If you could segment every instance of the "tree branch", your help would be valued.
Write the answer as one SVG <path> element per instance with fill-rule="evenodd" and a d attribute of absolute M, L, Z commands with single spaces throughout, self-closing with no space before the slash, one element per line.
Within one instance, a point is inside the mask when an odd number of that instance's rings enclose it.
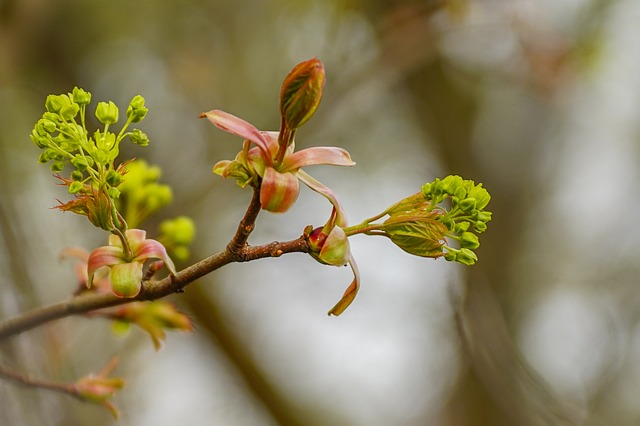
<path fill-rule="evenodd" d="M 286 242 L 274 242 L 260 246 L 251 247 L 247 245 L 247 240 L 254 227 L 255 221 L 260 210 L 259 190 L 256 189 L 245 215 L 239 224 L 237 232 L 224 251 L 216 253 L 180 271 L 174 276 L 169 276 L 159 281 L 143 281 L 140 293 L 135 298 L 119 298 L 111 293 L 87 293 L 78 295 L 64 301 L 31 310 L 0 322 L 0 341 L 6 338 L 34 328 L 51 321 L 73 315 L 86 313 L 95 310 L 142 300 L 155 300 L 180 291 L 189 284 L 202 277 L 230 263 L 237 262 L 242 262 L 272 257 L 278 257 L 283 254 L 296 252 L 309 253 L 308 241 L 302 236 L 297 239 Z"/>
<path fill-rule="evenodd" d="M 56 382 L 35 378 L 28 376 L 22 375 L 10 369 L 0 367 L 0 378 L 18 383 L 28 387 L 44 389 L 67 394 L 77 397 L 73 384 Z"/>

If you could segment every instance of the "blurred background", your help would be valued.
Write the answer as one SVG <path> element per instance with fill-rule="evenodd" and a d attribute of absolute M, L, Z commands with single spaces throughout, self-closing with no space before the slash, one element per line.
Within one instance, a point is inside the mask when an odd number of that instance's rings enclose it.
<path fill-rule="evenodd" d="M 297 146 L 336 145 L 346 148 L 358 165 L 352 168 L 313 167 L 306 170 L 338 193 L 353 224 L 373 215 L 437 177 L 455 174 L 483 183 L 493 196 L 489 209 L 494 212 L 473 268 L 409 256 L 385 240 L 357 236 L 350 241 L 362 275 L 362 288 L 353 305 L 339 319 L 325 316 L 352 279 L 348 268 L 325 267 L 303 254 L 224 267 L 171 298 L 197 325 L 193 334 L 171 333 L 158 353 L 146 335 L 137 329 L 116 337 L 107 321 L 67 318 L 5 341 L 0 348 L 0 365 L 38 377 L 70 381 L 99 370 L 116 354 L 120 360 L 115 375 L 128 379 L 115 401 L 121 412 L 120 425 L 636 425 L 640 422 L 640 307 L 638 247 L 640 228 L 633 220 L 639 214 L 640 98 L 639 2 L 631 0 L 297 0 L 185 1 L 0 0 L 0 318 L 64 299 L 76 288 L 71 263 L 58 261 L 60 250 L 69 246 L 94 247 L 105 244 L 105 235 L 82 218 L 50 209 L 69 195 L 36 160 L 40 152 L 28 138 L 49 93 L 68 93 L 76 84 L 93 93 L 93 101 L 112 100 L 122 107 L 136 94 L 143 95 L 151 112 L 140 126 L 152 140 L 148 148 L 127 146 L 124 153 L 163 167 L 162 181 L 174 187 L 174 203 L 146 225 L 152 237 L 160 220 L 182 214 L 191 215 L 199 229 L 191 257 L 195 262 L 227 245 L 251 195 L 210 172 L 215 161 L 234 157 L 242 142 L 196 116 L 215 107 L 239 115 L 262 129 L 277 129 L 280 82 L 295 63 L 318 56 L 328 70 L 325 94 L 317 114 L 297 133 Z M 105 409 L 61 395 L 0 382 L 0 425 L 116 425 Z M 298 203 L 285 215 L 260 214 L 251 244 L 297 238 L 307 224 L 322 225 L 330 212 L 327 201 L 303 187 Z"/>

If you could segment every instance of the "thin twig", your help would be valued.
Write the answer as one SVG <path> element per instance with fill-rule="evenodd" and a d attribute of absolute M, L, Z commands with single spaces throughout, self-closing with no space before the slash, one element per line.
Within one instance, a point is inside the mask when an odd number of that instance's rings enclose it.
<path fill-rule="evenodd" d="M 181 290 L 194 281 L 230 263 L 273 257 L 277 257 L 283 254 L 297 252 L 307 253 L 309 249 L 305 237 L 300 238 L 286 242 L 277 242 L 255 247 L 245 247 L 238 256 L 227 250 L 217 253 L 180 271 L 174 276 L 170 276 L 158 281 L 144 281 L 139 295 L 133 298 L 119 298 L 110 293 L 96 293 L 82 294 L 61 302 L 27 311 L 15 317 L 6 319 L 0 322 L 0 341 L 10 336 L 15 335 L 39 326 L 50 321 L 95 310 L 143 300 L 156 300 Z"/>
<path fill-rule="evenodd" d="M 0 378 L 18 383 L 28 387 L 44 389 L 71 395 L 78 398 L 77 392 L 73 384 L 45 380 L 23 375 L 12 370 L 0 367 Z"/>
<path fill-rule="evenodd" d="M 275 242 L 259 246 L 251 247 L 246 244 L 248 238 L 254 227 L 255 221 L 260 210 L 259 190 L 255 190 L 250 204 L 245 215 L 239 225 L 236 234 L 227 246 L 225 250 L 212 255 L 180 271 L 174 276 L 170 276 L 158 281 L 143 281 L 140 293 L 135 298 L 120 298 L 110 293 L 91 293 L 76 295 L 67 300 L 28 311 L 11 318 L 0 321 L 0 341 L 11 336 L 16 335 L 54 320 L 77 314 L 82 314 L 95 310 L 124 304 L 142 300 L 155 300 L 180 291 L 189 284 L 202 277 L 230 263 L 247 261 L 279 256 L 283 254 L 296 252 L 309 253 L 309 248 L 306 239 L 302 236 L 297 239 L 286 242 Z"/>
<path fill-rule="evenodd" d="M 236 233 L 227 246 L 227 251 L 229 251 L 236 256 L 240 256 L 241 252 L 246 246 L 247 241 L 250 234 L 254 230 L 256 220 L 261 208 L 260 199 L 260 192 L 259 188 L 254 188 L 252 199 L 243 218 L 239 224 Z"/>

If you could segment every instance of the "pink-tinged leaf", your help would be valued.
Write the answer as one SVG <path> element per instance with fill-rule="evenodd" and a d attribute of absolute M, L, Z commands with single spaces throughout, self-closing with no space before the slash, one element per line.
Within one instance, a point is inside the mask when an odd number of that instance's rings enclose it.
<path fill-rule="evenodd" d="M 312 147 L 295 152 L 285 157 L 282 166 L 282 171 L 293 171 L 305 166 L 318 165 L 350 166 L 355 165 L 347 151 L 341 148 L 335 147 Z"/>
<path fill-rule="evenodd" d="M 109 279 L 112 291 L 117 297 L 126 298 L 131 298 L 137 296 L 141 289 L 143 274 L 143 263 L 138 261 L 132 261 L 134 262 L 115 265 L 110 268 Z"/>
<path fill-rule="evenodd" d="M 87 266 L 87 274 L 88 276 L 87 287 L 91 287 L 91 286 L 95 272 L 100 268 L 106 266 L 111 266 L 127 262 L 123 258 L 124 254 L 123 253 L 122 248 L 114 246 L 104 246 L 96 249 L 89 255 Z"/>
<path fill-rule="evenodd" d="M 265 170 L 263 179 L 261 184 L 260 195 L 260 200 L 262 209 L 276 213 L 284 213 L 293 205 L 297 198 L 299 193 L 299 183 L 297 177 L 291 173 L 280 173 L 268 166 Z"/>
<path fill-rule="evenodd" d="M 286 77 L 281 88 L 280 95 L 280 106 L 281 114 L 285 121 L 287 126 L 291 129 L 299 128 L 303 124 L 314 114 L 320 102 L 322 95 L 322 90 L 325 83 L 325 71 L 322 62 L 316 58 L 297 64 Z"/>
<path fill-rule="evenodd" d="M 160 242 L 152 239 L 147 239 L 133 246 L 132 244 L 132 248 L 135 258 L 132 260 L 144 262 L 148 259 L 158 259 L 162 260 L 171 273 L 174 275 L 176 274 L 176 269 L 165 248 Z"/>
<path fill-rule="evenodd" d="M 351 267 L 354 274 L 354 279 L 350 285 L 346 290 L 339 302 L 327 313 L 330 315 L 338 316 L 352 303 L 356 296 L 359 290 L 359 284 L 360 278 L 358 269 L 354 259 L 350 254 L 349 263 Z"/>
<path fill-rule="evenodd" d="M 201 117 L 205 117 L 219 128 L 227 132 L 237 135 L 254 143 L 263 151 L 264 155 L 270 158 L 269 151 L 269 143 L 262 132 L 249 123 L 242 119 L 233 115 L 220 110 L 212 110 L 202 114 Z"/>
<path fill-rule="evenodd" d="M 335 225 L 336 225 L 342 228 L 347 228 L 347 221 L 345 212 L 335 193 L 329 188 L 302 170 L 299 170 L 295 175 L 312 190 L 322 195 L 330 201 L 336 210 L 336 214 Z"/>

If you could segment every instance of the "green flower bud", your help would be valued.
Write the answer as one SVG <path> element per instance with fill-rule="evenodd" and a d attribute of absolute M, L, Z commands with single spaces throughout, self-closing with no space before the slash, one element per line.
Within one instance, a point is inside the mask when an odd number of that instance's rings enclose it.
<path fill-rule="evenodd" d="M 47 119 L 43 118 L 38 121 L 36 126 L 44 132 L 47 133 L 52 133 L 56 131 L 57 127 L 56 123 L 54 121 Z M 40 134 L 44 135 L 43 133 Z"/>
<path fill-rule="evenodd" d="M 106 177 L 106 182 L 113 187 L 117 186 L 124 180 L 122 175 L 116 171 L 112 169 L 107 172 Z"/>
<path fill-rule="evenodd" d="M 482 222 L 486 222 L 490 221 L 492 216 L 492 212 L 484 211 L 478 211 L 474 216 L 475 219 Z"/>
<path fill-rule="evenodd" d="M 107 194 L 110 198 L 115 200 L 119 198 L 121 193 L 121 192 L 118 188 L 112 187 L 111 187 L 107 190 Z"/>
<path fill-rule="evenodd" d="M 79 89 L 76 85 L 72 91 L 72 95 L 73 101 L 77 104 L 81 106 L 90 104 L 91 98 L 91 94 L 80 88 Z"/>
<path fill-rule="evenodd" d="M 456 262 L 466 265 L 473 265 L 478 259 L 475 253 L 469 249 L 465 248 L 462 248 L 457 254 L 456 258 Z"/>
<path fill-rule="evenodd" d="M 93 157 L 95 160 L 97 164 L 99 164 L 103 165 L 107 164 L 108 158 L 108 153 L 106 150 L 102 149 L 97 149 L 93 155 Z"/>
<path fill-rule="evenodd" d="M 39 134 L 39 132 L 34 128 L 30 136 L 31 139 L 38 148 L 43 149 L 47 148 L 49 144 L 49 140 L 46 136 Z"/>
<path fill-rule="evenodd" d="M 45 150 L 39 155 L 38 159 L 38 163 L 40 164 L 44 164 L 50 161 L 51 159 L 50 155 L 49 154 L 49 150 Z"/>
<path fill-rule="evenodd" d="M 473 210 L 476 209 L 477 204 L 477 200 L 475 199 L 476 198 L 468 197 L 459 202 L 458 205 L 463 212 L 468 212 Z"/>
<path fill-rule="evenodd" d="M 57 123 L 60 121 L 59 116 L 58 114 L 52 112 L 48 112 L 48 111 L 43 114 L 42 118 L 46 120 L 53 121 L 51 122 Z"/>
<path fill-rule="evenodd" d="M 476 231 L 476 232 L 480 233 L 484 232 L 487 228 L 487 227 L 486 223 L 481 221 L 476 221 L 473 226 Z"/>
<path fill-rule="evenodd" d="M 325 81 L 325 71 L 322 62 L 316 58 L 300 63 L 293 68 L 285 78 L 282 85 L 280 93 L 280 109 L 281 115 L 287 126 L 291 130 L 297 129 L 307 121 L 315 112 L 321 100 L 323 88 Z"/>
<path fill-rule="evenodd" d="M 484 209 L 488 204 L 491 198 L 491 197 L 487 190 L 483 188 L 481 183 L 470 190 L 468 196 L 469 198 L 473 198 L 477 201 L 476 208 L 480 210 Z"/>
<path fill-rule="evenodd" d="M 94 138 L 96 142 L 96 146 L 100 149 L 107 150 L 111 150 L 115 146 L 116 140 L 116 135 L 110 132 L 107 132 L 106 135 L 98 131 L 95 131 Z"/>
<path fill-rule="evenodd" d="M 59 112 L 61 117 L 66 121 L 70 121 L 74 119 L 79 112 L 80 108 L 78 104 L 74 103 L 68 103 L 70 104 L 63 105 Z"/>
<path fill-rule="evenodd" d="M 86 157 L 79 154 L 77 154 L 71 161 L 72 165 L 80 172 L 84 171 L 91 165 L 90 162 L 93 163 L 93 161 L 90 157 Z"/>
<path fill-rule="evenodd" d="M 463 232 L 461 236 L 460 237 L 460 246 L 464 248 L 473 249 L 477 249 L 480 245 L 478 237 L 474 234 L 470 232 Z"/>
<path fill-rule="evenodd" d="M 183 246 L 191 243 L 195 235 L 195 226 L 193 220 L 190 218 L 185 216 L 181 216 L 170 220 L 165 220 L 160 225 L 160 232 L 175 245 L 179 245 Z"/>
<path fill-rule="evenodd" d="M 83 173 L 77 170 L 76 170 L 72 172 L 70 176 L 72 180 L 77 181 L 82 181 L 84 180 L 84 176 Z"/>
<path fill-rule="evenodd" d="M 144 106 L 145 102 L 144 98 L 140 95 L 136 95 L 132 100 L 129 105 L 127 109 L 127 118 L 131 119 L 131 123 L 136 123 L 144 119 L 149 109 Z"/>
<path fill-rule="evenodd" d="M 463 221 L 465 222 L 457 223 L 454 227 L 453 232 L 457 234 L 461 234 L 469 229 L 471 223 L 467 221 Z"/>
<path fill-rule="evenodd" d="M 457 251 L 446 251 L 444 255 L 445 260 L 450 261 L 456 261 L 457 253 Z"/>
<path fill-rule="evenodd" d="M 133 129 L 132 133 L 129 136 L 130 140 L 135 144 L 140 146 L 145 147 L 149 145 L 149 140 L 146 134 L 140 130 L 138 129 Z"/>
<path fill-rule="evenodd" d="M 118 109 L 114 102 L 110 101 L 108 102 L 99 102 L 96 108 L 95 114 L 97 118 L 101 123 L 106 124 L 115 124 L 118 120 Z"/>
<path fill-rule="evenodd" d="M 52 172 L 57 173 L 61 172 L 64 168 L 64 162 L 59 160 L 56 160 L 51 164 L 50 169 Z"/>
<path fill-rule="evenodd" d="M 461 199 L 459 200 L 464 200 L 467 196 L 467 192 L 468 192 L 464 185 L 461 185 L 456 189 L 454 195 L 453 193 L 454 198 Z"/>
<path fill-rule="evenodd" d="M 190 251 L 188 247 L 184 246 L 176 246 L 171 249 L 172 257 L 176 260 L 181 261 L 185 261 L 189 259 L 190 255 Z"/>
<path fill-rule="evenodd" d="M 423 194 L 426 196 L 432 195 L 431 194 L 431 183 L 425 183 L 422 187 L 421 189 Z"/>
<path fill-rule="evenodd" d="M 58 114 L 63 106 L 67 105 L 71 103 L 66 95 L 48 95 L 45 102 L 45 106 L 48 112 Z"/>
<path fill-rule="evenodd" d="M 449 175 L 442 180 L 442 183 L 444 192 L 450 195 L 454 195 L 459 188 L 464 189 L 463 184 L 463 180 L 460 176 L 456 175 Z"/>
<path fill-rule="evenodd" d="M 155 184 L 148 184 L 147 191 L 143 203 L 146 209 L 152 212 L 154 212 L 170 203 L 172 201 L 173 195 L 171 188 L 167 185 Z"/>
<path fill-rule="evenodd" d="M 430 194 L 435 197 L 442 195 L 444 192 L 444 187 L 443 183 L 440 179 L 436 178 L 434 182 L 431 183 L 430 188 Z"/>
<path fill-rule="evenodd" d="M 76 194 L 80 192 L 84 189 L 84 185 L 82 182 L 78 181 L 73 181 L 75 182 L 70 183 L 68 190 L 69 193 L 72 194 Z"/>

